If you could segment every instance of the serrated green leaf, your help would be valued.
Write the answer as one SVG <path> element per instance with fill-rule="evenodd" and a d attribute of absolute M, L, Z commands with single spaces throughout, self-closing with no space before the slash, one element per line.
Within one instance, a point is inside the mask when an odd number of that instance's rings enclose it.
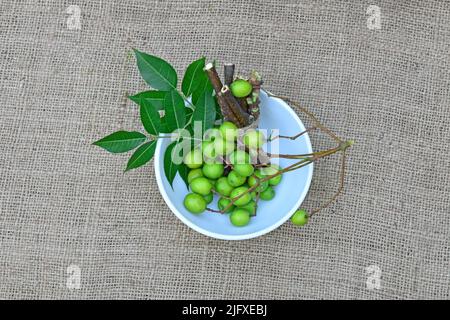
<path fill-rule="evenodd" d="M 143 79 L 152 87 L 158 90 L 168 91 L 176 88 L 177 84 L 177 75 L 175 70 L 169 63 L 158 57 L 147 54 L 134 49 L 135 54 L 138 68 Z"/>
<path fill-rule="evenodd" d="M 140 105 L 140 99 L 143 98 L 149 102 L 157 111 L 162 110 L 163 110 L 163 103 L 166 93 L 167 92 L 163 91 L 150 90 L 148 91 L 144 91 L 128 97 L 128 98 L 137 104 Z"/>
<path fill-rule="evenodd" d="M 164 156 L 164 167 L 165 175 L 168 181 L 172 188 L 173 188 L 173 181 L 175 177 L 178 170 L 179 165 L 175 164 L 173 161 L 172 155 L 172 151 L 176 145 L 178 143 L 174 142 L 173 143 L 169 145 L 166 149 Z"/>
<path fill-rule="evenodd" d="M 181 163 L 178 168 L 178 172 L 180 176 L 184 182 L 185 184 L 187 189 L 189 189 L 188 177 L 189 169 L 186 165 L 187 164 Z"/>
<path fill-rule="evenodd" d="M 186 97 L 190 96 L 195 90 L 198 87 L 204 83 L 206 79 L 205 71 L 203 69 L 205 65 L 205 58 L 203 57 L 191 63 L 186 70 L 182 82 L 182 91 Z"/>
<path fill-rule="evenodd" d="M 161 130 L 161 121 L 159 113 L 154 106 L 149 103 L 145 98 L 141 98 L 140 103 L 140 115 L 142 123 L 144 127 L 147 132 L 153 135 L 158 135 Z"/>
<path fill-rule="evenodd" d="M 147 138 L 145 135 L 139 132 L 118 131 L 105 137 L 93 143 L 93 144 L 98 146 L 112 153 L 120 153 L 127 152 L 135 148 L 144 142 Z"/>
<path fill-rule="evenodd" d="M 216 111 L 214 98 L 209 92 L 205 91 L 200 97 L 195 105 L 195 109 L 192 116 L 192 121 L 201 121 L 202 125 L 202 134 L 208 129 L 213 128 L 216 117 Z"/>
<path fill-rule="evenodd" d="M 130 158 L 127 164 L 126 171 L 137 168 L 144 165 L 145 164 L 151 160 L 155 152 L 156 146 L 156 140 L 154 140 L 144 144 L 137 149 Z"/>
<path fill-rule="evenodd" d="M 186 122 L 185 105 L 183 99 L 176 90 L 172 90 L 167 93 L 164 102 L 165 117 L 165 122 L 168 130 L 172 131 L 179 128 L 183 128 Z"/>

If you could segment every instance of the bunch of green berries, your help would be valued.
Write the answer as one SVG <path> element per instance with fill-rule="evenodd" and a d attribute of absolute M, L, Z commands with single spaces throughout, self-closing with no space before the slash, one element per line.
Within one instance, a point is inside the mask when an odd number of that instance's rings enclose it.
<path fill-rule="evenodd" d="M 191 192 L 185 196 L 184 205 L 187 210 L 194 214 L 199 214 L 208 209 L 207 205 L 213 201 L 214 193 L 218 195 L 218 212 L 229 214 L 230 220 L 233 225 L 239 227 L 247 225 L 250 221 L 251 217 L 256 215 L 257 203 L 259 199 L 267 201 L 272 200 L 275 196 L 274 186 L 278 185 L 282 179 L 282 174 L 276 175 L 281 169 L 278 165 L 270 164 L 263 166 L 256 165 L 250 154 L 256 154 L 266 141 L 264 134 L 256 129 L 250 129 L 245 132 L 242 137 L 238 137 L 239 129 L 231 122 L 223 122 L 220 127 L 209 130 L 202 142 L 196 147 L 188 152 L 183 161 L 190 169 L 188 176 L 188 181 Z M 239 149 L 238 140 L 244 145 Z"/>

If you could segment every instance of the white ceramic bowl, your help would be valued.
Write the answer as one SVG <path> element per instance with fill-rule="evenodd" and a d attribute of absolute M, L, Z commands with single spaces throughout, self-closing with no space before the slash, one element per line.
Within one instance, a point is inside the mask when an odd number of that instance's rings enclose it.
<path fill-rule="evenodd" d="M 229 220 L 229 214 L 214 213 L 206 211 L 198 216 L 187 211 L 183 205 L 183 200 L 188 191 L 182 179 L 177 175 L 173 183 L 173 190 L 167 180 L 164 173 L 164 151 L 170 143 L 169 139 L 158 139 L 155 156 L 155 172 L 159 189 L 165 201 L 173 213 L 184 223 L 191 228 L 205 235 L 215 238 L 226 240 L 240 240 L 258 237 L 275 229 L 288 220 L 301 204 L 306 196 L 310 186 L 313 170 L 312 164 L 295 171 L 285 173 L 280 184 L 275 187 L 276 197 L 270 201 L 259 201 L 257 215 L 251 218 L 250 223 L 244 227 L 234 227 Z M 261 92 L 261 102 L 260 107 L 261 111 L 259 128 L 271 130 L 278 129 L 280 134 L 291 136 L 303 131 L 305 127 L 295 112 L 282 100 L 268 96 L 265 92 Z M 289 154 L 301 154 L 313 152 L 309 136 L 306 134 L 296 140 L 278 139 L 280 153 Z M 297 160 L 280 159 L 279 165 L 284 168 Z M 217 195 L 214 200 L 208 207 L 217 208 Z"/>

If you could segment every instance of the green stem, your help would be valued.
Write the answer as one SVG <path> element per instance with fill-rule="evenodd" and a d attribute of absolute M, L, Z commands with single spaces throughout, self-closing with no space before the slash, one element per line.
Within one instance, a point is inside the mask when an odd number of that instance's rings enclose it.
<path fill-rule="evenodd" d="M 195 108 L 195 107 L 191 101 L 181 92 L 177 90 L 178 94 L 182 97 L 185 102 L 189 104 L 190 109 L 194 110 Z"/>
<path fill-rule="evenodd" d="M 331 155 L 335 153 L 340 151 L 344 151 L 354 143 L 350 140 L 348 141 L 342 142 L 339 146 L 334 148 L 314 153 L 311 157 L 304 158 L 301 160 L 281 170 L 276 173 L 257 180 L 255 184 L 243 193 L 235 197 L 230 199 L 230 203 L 221 211 L 226 212 L 236 201 L 246 194 L 250 193 L 256 189 L 260 184 L 273 178 L 284 173 L 296 170 L 306 166 L 320 159 Z"/>
<path fill-rule="evenodd" d="M 260 184 L 273 178 L 283 173 L 298 169 L 309 164 L 313 162 L 313 160 L 308 159 L 304 159 L 302 160 L 297 162 L 281 170 L 274 174 L 270 175 L 267 176 L 258 180 L 253 186 L 248 189 L 243 193 L 235 197 L 230 199 L 231 200 L 229 204 L 221 211 L 225 212 L 230 209 L 232 205 L 234 205 L 235 201 L 236 201 L 246 194 L 249 193 L 253 192 Z"/>

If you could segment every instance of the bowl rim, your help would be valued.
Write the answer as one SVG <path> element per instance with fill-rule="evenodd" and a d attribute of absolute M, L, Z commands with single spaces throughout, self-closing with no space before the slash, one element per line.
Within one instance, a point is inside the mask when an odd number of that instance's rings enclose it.
<path fill-rule="evenodd" d="M 159 191 L 163 197 L 164 200 L 172 212 L 186 225 L 192 229 L 204 235 L 221 240 L 245 240 L 258 237 L 268 233 L 276 229 L 288 220 L 303 202 L 310 189 L 314 167 L 313 163 L 310 164 L 311 168 L 308 175 L 305 187 L 294 207 L 289 211 L 279 220 L 275 223 L 259 231 L 240 235 L 226 235 L 206 230 L 196 225 L 183 216 L 173 204 L 168 195 L 164 187 L 163 182 L 164 177 L 161 175 L 164 171 L 160 161 L 160 157 L 162 146 L 162 139 L 158 139 L 155 152 L 155 158 L 154 166 L 155 174 Z M 280 103 L 281 106 L 287 110 L 299 125 L 302 130 L 305 130 L 305 126 L 295 111 L 281 98 L 267 96 L 271 99 L 277 99 Z M 312 152 L 312 146 L 308 132 L 304 136 L 308 152 Z"/>

